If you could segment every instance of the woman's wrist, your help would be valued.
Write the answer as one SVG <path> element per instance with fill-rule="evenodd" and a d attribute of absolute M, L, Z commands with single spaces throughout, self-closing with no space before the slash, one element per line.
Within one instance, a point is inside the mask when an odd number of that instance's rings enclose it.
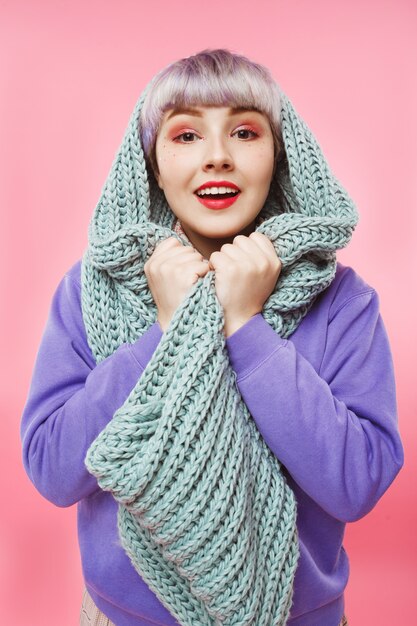
<path fill-rule="evenodd" d="M 256 313 L 254 313 L 247 316 L 229 318 L 225 315 L 225 319 L 223 331 L 226 338 L 230 337 L 234 333 L 247 323 Z"/>

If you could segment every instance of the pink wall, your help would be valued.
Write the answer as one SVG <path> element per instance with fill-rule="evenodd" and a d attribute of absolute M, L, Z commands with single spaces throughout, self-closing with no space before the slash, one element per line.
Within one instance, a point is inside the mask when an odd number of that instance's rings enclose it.
<path fill-rule="evenodd" d="M 346 544 L 351 560 L 351 578 L 346 595 L 350 626 L 411 624 L 416 605 L 416 545 L 417 509 L 415 496 L 416 444 L 415 321 L 417 218 L 417 128 L 416 117 L 417 5 L 412 0 L 314 1 L 258 0 L 252 4 L 230 0 L 166 2 L 98 1 L 7 0 L 0 3 L 0 132 L 1 212 L 0 281 L 4 305 L 0 307 L 3 355 L 0 434 L 3 511 L 0 520 L 0 623 L 16 626 L 76 625 L 83 586 L 76 537 L 76 508 L 58 509 L 43 499 L 34 489 L 22 469 L 18 428 L 36 354 L 53 292 L 65 271 L 80 257 L 87 243 L 87 226 L 138 95 L 154 73 L 171 61 L 207 47 L 224 46 L 266 64 L 316 135 L 332 168 L 357 203 L 361 219 L 350 246 L 339 254 L 339 260 L 354 267 L 380 294 L 382 313 L 391 342 L 396 369 L 400 425 L 405 447 L 406 467 L 375 509 L 364 519 L 348 526 Z"/>

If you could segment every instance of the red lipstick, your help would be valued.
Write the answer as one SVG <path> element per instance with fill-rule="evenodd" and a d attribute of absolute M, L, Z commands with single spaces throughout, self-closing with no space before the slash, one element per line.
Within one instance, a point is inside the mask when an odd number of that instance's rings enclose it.
<path fill-rule="evenodd" d="M 213 210 L 217 210 L 224 209 L 232 205 L 236 201 L 240 194 L 237 194 L 236 196 L 225 198 L 217 198 L 205 196 L 201 197 L 197 195 L 197 199 L 206 207 Z"/>
<path fill-rule="evenodd" d="M 202 204 L 207 208 L 214 210 L 219 210 L 224 209 L 232 205 L 236 201 L 240 194 L 240 190 L 237 185 L 229 181 L 209 181 L 204 183 L 194 192 L 201 204 Z M 227 197 L 219 197 L 215 195 L 207 195 L 199 196 L 196 192 L 209 187 L 225 187 L 230 188 L 238 192 L 236 195 Z"/>
<path fill-rule="evenodd" d="M 235 184 L 229 181 L 222 180 L 218 181 L 214 180 L 212 181 L 208 181 L 199 186 L 196 190 L 196 192 L 200 190 L 204 189 L 208 187 L 220 187 L 222 186 L 231 188 L 240 191 L 239 187 Z"/>

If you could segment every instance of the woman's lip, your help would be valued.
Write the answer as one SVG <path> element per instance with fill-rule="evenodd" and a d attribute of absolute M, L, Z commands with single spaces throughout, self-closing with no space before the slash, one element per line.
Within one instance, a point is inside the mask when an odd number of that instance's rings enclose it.
<path fill-rule="evenodd" d="M 237 191 L 240 191 L 239 187 L 235 184 L 231 182 L 227 181 L 209 181 L 207 182 L 202 184 L 195 192 L 196 193 L 201 190 L 211 187 L 226 187 L 231 188 Z"/>
<path fill-rule="evenodd" d="M 240 191 L 239 193 L 232 197 L 226 198 L 209 198 L 205 196 L 200 196 L 195 194 L 200 203 L 201 203 L 206 207 L 212 210 L 219 210 L 227 208 L 233 204 L 240 195 Z"/>

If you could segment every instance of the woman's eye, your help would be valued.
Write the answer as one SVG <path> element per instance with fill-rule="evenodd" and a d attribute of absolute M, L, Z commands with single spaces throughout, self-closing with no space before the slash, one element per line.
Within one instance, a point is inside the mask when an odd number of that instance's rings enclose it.
<path fill-rule="evenodd" d="M 254 131 L 250 129 L 240 129 L 236 131 L 236 135 L 237 134 L 239 139 L 247 139 L 251 137 L 255 137 L 259 135 Z"/>
<path fill-rule="evenodd" d="M 196 133 L 190 132 L 184 132 L 174 138 L 174 141 L 178 141 L 181 143 L 192 143 L 193 141 L 192 137 L 197 137 Z"/>

